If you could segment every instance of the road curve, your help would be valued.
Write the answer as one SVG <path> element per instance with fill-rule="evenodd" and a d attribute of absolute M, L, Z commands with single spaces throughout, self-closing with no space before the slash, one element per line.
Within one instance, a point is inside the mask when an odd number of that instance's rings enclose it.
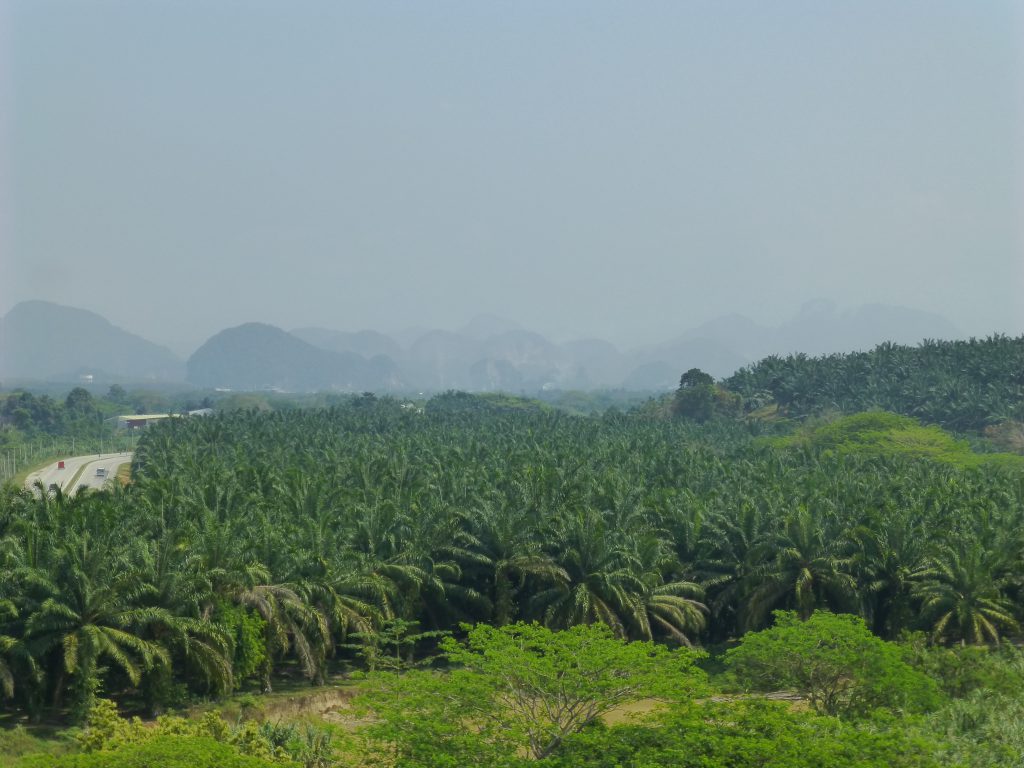
<path fill-rule="evenodd" d="M 68 495 L 74 495 L 81 487 L 100 488 L 109 480 L 116 476 L 118 468 L 123 464 L 132 462 L 132 452 L 123 452 L 70 457 L 63 460 L 65 467 L 59 469 L 59 461 L 31 474 L 26 478 L 26 488 L 30 489 L 40 480 L 47 489 L 56 484 Z M 70 488 L 71 482 L 79 472 L 82 469 L 74 488 Z M 96 473 L 99 469 L 105 470 L 101 476 Z"/>

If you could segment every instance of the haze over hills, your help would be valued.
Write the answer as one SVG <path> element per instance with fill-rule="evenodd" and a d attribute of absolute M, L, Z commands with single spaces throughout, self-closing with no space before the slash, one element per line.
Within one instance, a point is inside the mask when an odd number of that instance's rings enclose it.
<path fill-rule="evenodd" d="M 660 344 L 623 351 L 603 339 L 584 339 L 558 343 L 508 320 L 491 315 L 478 316 L 456 331 L 433 329 L 390 335 L 373 330 L 347 331 L 306 326 L 289 332 L 271 325 L 250 322 L 212 335 L 184 364 L 168 350 L 118 328 L 93 313 L 45 302 L 28 302 L 14 306 L 0 325 L 0 375 L 6 380 L 74 380 L 86 372 L 101 381 L 184 382 L 197 386 L 249 390 L 258 389 L 404 392 L 448 390 L 533 392 L 543 388 L 574 389 L 619 388 L 648 391 L 674 389 L 681 371 L 697 366 L 717 377 L 726 377 L 742 366 L 771 354 L 844 352 L 870 348 L 883 340 L 912 345 L 926 338 L 957 339 L 959 331 L 939 315 L 875 303 L 842 311 L 828 301 L 806 303 L 792 319 L 775 328 L 761 325 L 738 313 L 716 318 Z"/>
<path fill-rule="evenodd" d="M 299 328 L 291 331 L 292 335 L 310 344 L 330 351 L 354 353 L 369 358 L 378 355 L 385 355 L 397 359 L 404 354 L 403 348 L 396 340 L 376 331 L 366 330 L 355 332 L 336 331 L 320 328 Z"/>
<path fill-rule="evenodd" d="M 217 333 L 206 342 L 188 359 L 187 378 L 190 383 L 204 387 L 219 387 L 244 390 L 255 389 L 278 389 L 290 391 L 393 389 L 387 385 L 390 377 L 395 375 L 394 364 L 387 358 L 375 357 L 376 364 L 353 352 L 327 350 L 313 345 L 276 327 L 260 323 L 249 323 Z"/>
<path fill-rule="evenodd" d="M 0 322 L 0 377 L 4 380 L 18 379 L 35 380 L 75 380 L 81 375 L 91 375 L 98 379 L 145 382 L 179 382 L 184 380 L 184 363 L 168 349 L 115 326 L 99 315 L 89 311 L 42 301 L 27 301 L 14 306 Z"/>
<path fill-rule="evenodd" d="M 841 311 L 832 301 L 814 300 L 805 303 L 791 319 L 774 328 L 758 324 L 744 315 L 732 314 L 716 318 L 684 333 L 672 341 L 652 348 L 644 353 L 655 359 L 676 359 L 690 355 L 709 361 L 706 366 L 698 366 L 718 377 L 726 376 L 742 365 L 772 355 L 799 353 L 814 355 L 865 350 L 885 341 L 914 345 L 925 339 L 953 339 L 961 337 L 959 330 L 941 315 L 896 306 L 873 303 Z"/>

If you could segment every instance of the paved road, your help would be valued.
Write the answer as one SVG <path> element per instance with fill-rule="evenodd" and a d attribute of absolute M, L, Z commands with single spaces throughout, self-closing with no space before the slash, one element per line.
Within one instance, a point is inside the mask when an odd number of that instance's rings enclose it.
<path fill-rule="evenodd" d="M 53 484 L 59 485 L 64 492 L 73 495 L 80 487 L 101 488 L 106 481 L 115 477 L 118 469 L 122 464 L 132 462 L 132 452 L 72 457 L 64 459 L 65 468 L 60 470 L 58 461 L 39 471 L 29 475 L 26 481 L 26 488 L 32 488 L 38 479 L 47 489 Z M 85 467 L 77 480 L 75 488 L 68 488 L 79 469 Z M 105 470 L 104 475 L 97 475 L 98 468 Z"/>

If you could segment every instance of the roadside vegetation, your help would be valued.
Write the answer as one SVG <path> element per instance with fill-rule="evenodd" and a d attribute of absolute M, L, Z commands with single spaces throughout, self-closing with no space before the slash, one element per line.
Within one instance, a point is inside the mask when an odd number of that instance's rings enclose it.
<path fill-rule="evenodd" d="M 24 484 L 28 475 L 59 459 L 82 454 L 131 450 L 134 443 L 131 435 L 117 431 L 114 417 L 133 407 L 133 398 L 119 386 L 113 385 L 105 397 L 94 397 L 86 388 L 74 387 L 61 399 L 20 389 L 0 395 L 0 483 L 9 481 L 17 485 Z"/>

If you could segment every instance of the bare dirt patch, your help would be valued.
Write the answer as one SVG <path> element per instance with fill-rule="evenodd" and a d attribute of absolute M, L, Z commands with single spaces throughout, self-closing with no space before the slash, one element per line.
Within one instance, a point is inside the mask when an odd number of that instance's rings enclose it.
<path fill-rule="evenodd" d="M 353 699 L 357 692 L 351 687 L 339 688 L 327 688 L 300 695 L 292 694 L 279 698 L 272 696 L 267 698 L 261 712 L 263 719 L 280 720 L 297 720 L 312 717 L 337 722 L 352 718 L 343 714 L 351 711 Z"/>

